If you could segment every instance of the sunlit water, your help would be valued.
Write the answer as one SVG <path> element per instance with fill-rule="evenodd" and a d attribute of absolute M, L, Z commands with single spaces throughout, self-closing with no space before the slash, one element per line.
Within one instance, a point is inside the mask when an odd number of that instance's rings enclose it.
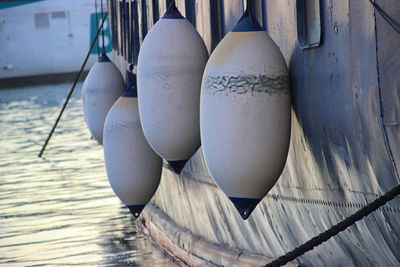
<path fill-rule="evenodd" d="M 113 193 L 108 183 L 103 160 L 102 147 L 92 140 L 84 122 L 80 93 L 81 85 L 77 88 L 42 158 L 36 157 L 59 112 L 70 85 L 66 84 L 28 88 L 0 90 L 0 265 L 38 266 L 43 265 L 86 265 L 107 266 L 122 265 L 159 266 L 177 266 L 174 262 L 155 247 L 145 235 L 137 233 L 136 223 L 133 217 Z"/>

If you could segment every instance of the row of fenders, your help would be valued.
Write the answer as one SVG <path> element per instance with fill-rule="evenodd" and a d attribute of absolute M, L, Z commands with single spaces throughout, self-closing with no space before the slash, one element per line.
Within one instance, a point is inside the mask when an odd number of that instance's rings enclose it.
<path fill-rule="evenodd" d="M 141 47 L 137 68 L 137 83 L 135 74 L 127 71 L 127 84 L 125 93 L 123 79 L 118 70 L 104 54 L 93 67 L 83 85 L 83 97 L 85 120 L 93 136 L 104 148 L 104 156 L 108 177 L 112 188 L 116 194 L 128 207 L 136 218 L 156 191 L 160 180 L 163 157 L 179 173 L 188 159 L 202 146 L 205 161 L 211 176 L 233 203 L 243 219 L 247 219 L 256 206 L 278 180 L 285 164 L 290 140 L 291 106 L 286 63 L 279 49 L 247 9 L 232 31 L 219 43 L 209 58 L 203 40 L 191 23 L 183 17 L 172 3 L 163 17 L 158 21 L 147 35 Z"/>

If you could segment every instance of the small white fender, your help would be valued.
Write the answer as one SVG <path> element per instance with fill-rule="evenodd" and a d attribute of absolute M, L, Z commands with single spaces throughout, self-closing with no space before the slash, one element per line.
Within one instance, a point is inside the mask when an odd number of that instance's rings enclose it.
<path fill-rule="evenodd" d="M 86 123 L 93 137 L 101 144 L 102 144 L 104 121 L 109 110 L 114 103 L 124 91 L 124 83 L 122 75 L 114 64 L 113 64 L 104 53 L 90 70 L 86 78 L 82 88 L 82 95 L 84 114 Z"/>
<path fill-rule="evenodd" d="M 208 58 L 208 52 L 202 39 L 190 22 L 183 18 L 173 2 L 163 17 L 158 21 L 147 35 L 140 50 L 138 61 L 138 88 L 139 110 L 144 133 L 147 140 L 154 150 L 162 157 L 168 161 L 175 163 L 181 163 L 187 160 L 196 152 L 200 145 L 199 113 L 201 81 L 204 68 Z"/>
<path fill-rule="evenodd" d="M 137 218 L 142 210 L 152 197 L 159 185 L 162 167 L 162 160 L 151 148 L 144 137 L 140 122 L 137 97 L 136 84 L 136 79 L 132 78 L 133 86 L 129 85 L 127 89 L 111 108 L 105 120 L 103 143 L 105 164 L 110 184 L 114 192 L 129 209 L 134 216 Z"/>

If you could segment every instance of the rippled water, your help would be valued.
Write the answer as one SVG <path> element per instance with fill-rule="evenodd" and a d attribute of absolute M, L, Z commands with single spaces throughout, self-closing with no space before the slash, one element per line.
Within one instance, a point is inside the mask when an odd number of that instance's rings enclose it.
<path fill-rule="evenodd" d="M 155 247 L 147 237 L 138 233 L 134 218 L 115 196 L 108 184 L 103 160 L 102 147 L 92 140 L 84 122 L 80 97 L 80 85 L 70 102 L 42 158 L 36 157 L 54 122 L 71 85 L 65 84 L 29 88 L 0 90 L 0 265 L 36 266 L 41 265 L 98 265 L 103 266 L 126 265 L 155 266 L 177 266 L 174 262 Z"/>

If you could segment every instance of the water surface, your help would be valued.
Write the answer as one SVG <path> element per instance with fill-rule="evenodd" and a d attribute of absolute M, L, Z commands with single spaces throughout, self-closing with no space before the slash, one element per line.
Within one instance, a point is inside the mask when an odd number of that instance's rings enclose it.
<path fill-rule="evenodd" d="M 84 265 L 107 266 L 123 265 L 150 266 L 177 266 L 174 262 L 154 246 L 147 236 L 137 232 L 136 222 L 133 217 L 113 193 L 108 183 L 104 165 L 102 147 L 90 138 L 90 134 L 85 125 L 80 97 L 80 84 L 74 94 L 42 158 L 36 157 L 56 118 L 71 85 L 64 84 L 25 88 L 0 90 L 0 265 L 15 266 L 65 265 Z"/>

